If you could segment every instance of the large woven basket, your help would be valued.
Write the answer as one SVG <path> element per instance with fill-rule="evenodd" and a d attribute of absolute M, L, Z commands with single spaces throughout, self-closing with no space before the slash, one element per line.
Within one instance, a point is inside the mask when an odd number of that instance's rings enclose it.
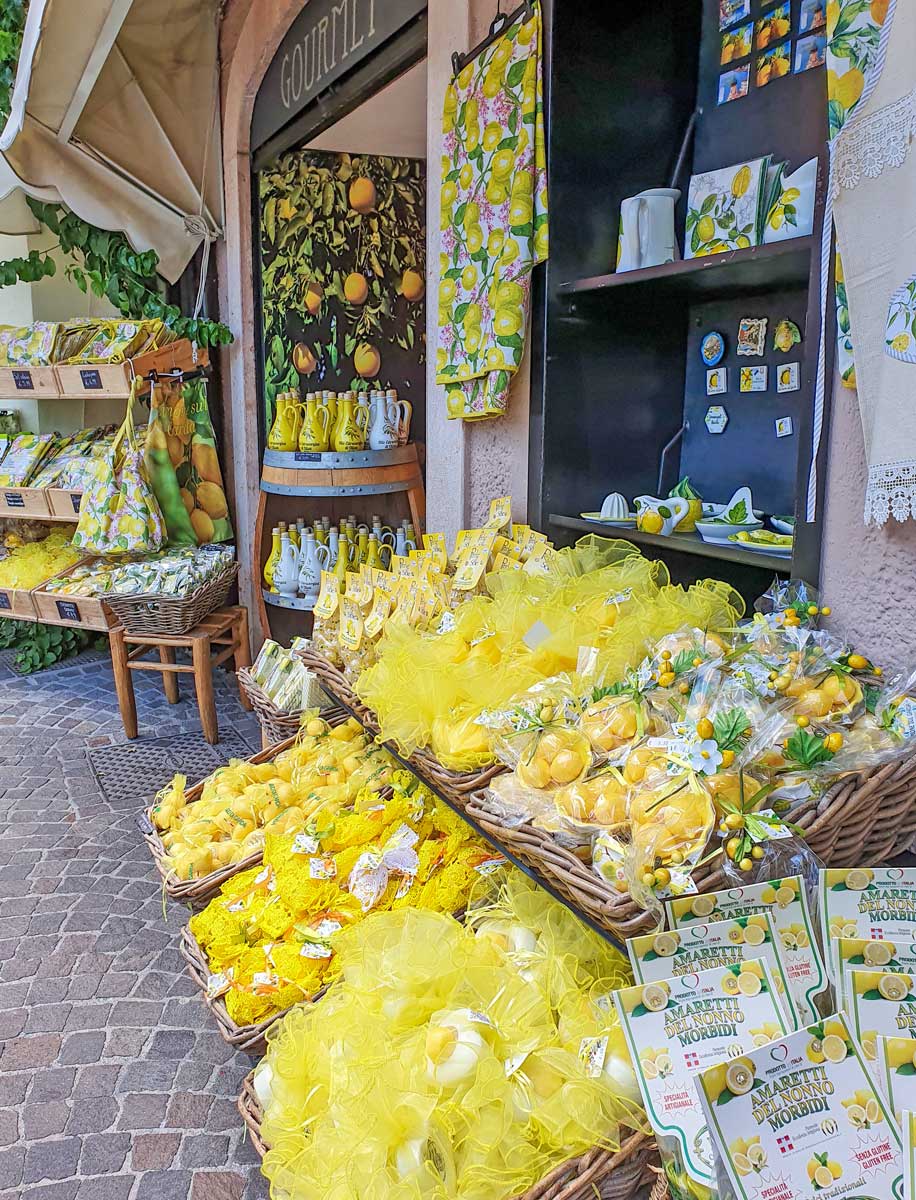
<path fill-rule="evenodd" d="M 187 904 L 193 908 L 201 908 L 215 895 L 226 880 L 260 862 L 262 855 L 260 851 L 196 879 L 182 880 L 167 865 L 168 852 L 153 821 L 153 803 L 139 817 L 139 825 L 156 867 L 162 879 L 165 892 L 171 899 Z M 267 762 L 292 745 L 295 739 L 289 737 L 249 759 L 251 763 Z M 346 721 L 350 714 L 340 707 L 322 712 L 322 717 L 333 727 Z M 186 791 L 186 803 L 191 804 L 200 799 L 204 786 L 202 782 Z"/>
<path fill-rule="evenodd" d="M 229 565 L 225 570 L 185 597 L 171 597 L 150 593 L 122 596 L 106 594 L 104 600 L 119 621 L 129 633 L 149 635 L 178 636 L 185 634 L 213 611 L 223 606 L 239 571 L 238 562 Z"/>
<path fill-rule="evenodd" d="M 452 771 L 442 765 L 435 757 L 425 750 L 418 750 L 408 756 L 402 756 L 396 746 L 386 742 L 388 748 L 405 759 L 426 782 L 432 782 L 437 790 L 444 791 L 457 807 L 463 807 L 465 797 L 483 787 L 504 768 L 497 764 L 477 772 L 465 773 Z M 322 656 L 313 650 L 304 650 L 296 652 L 307 668 L 317 676 L 327 691 L 368 729 L 378 736 L 380 729 L 376 714 L 359 699 L 346 676 Z"/>
<path fill-rule="evenodd" d="M 201 999 L 214 1019 L 223 1039 L 235 1049 L 259 1058 L 267 1052 L 266 1031 L 287 1012 L 288 1008 L 270 1015 L 259 1023 L 241 1026 L 232 1019 L 222 998 L 208 996 L 209 967 L 204 952 L 187 926 L 182 931 L 179 949 L 190 976 L 200 991 Z M 325 992 L 323 988 L 313 999 L 316 999 Z"/>
<path fill-rule="evenodd" d="M 838 868 L 881 863 L 905 850 L 916 836 L 916 753 L 883 765 L 842 776 L 820 796 L 800 803 L 788 817 L 804 831 L 809 847 L 826 864 Z M 566 901 L 620 941 L 650 930 L 656 925 L 651 916 L 593 872 L 588 864 L 557 843 L 551 834 L 528 823 L 508 825 L 486 794 L 485 785 L 504 768 L 493 768 L 473 786 L 473 777 L 461 777 L 461 791 L 446 780 L 451 775 L 423 750 L 411 756 L 409 762 L 419 778 L 479 825 L 484 834 L 497 846 L 528 867 Z M 358 701 L 344 675 L 313 652 L 308 652 L 307 665 L 318 674 L 327 690 L 373 731 L 379 728 L 375 716 Z M 716 858 L 693 874 L 699 892 L 710 892 L 730 885 Z"/>
<path fill-rule="evenodd" d="M 656 1183 L 650 1200 L 662 1200 L 666 1193 L 657 1191 L 658 1176 L 656 1171 L 657 1153 L 653 1140 L 640 1132 L 628 1138 L 616 1154 L 606 1150 L 596 1149 L 560 1165 L 515 1200 L 635 1200 L 642 1184 Z M 250 1134 L 254 1149 L 262 1158 L 269 1148 L 263 1138 L 261 1130 L 261 1109 L 254 1088 L 254 1071 L 245 1077 L 237 1103 L 240 1114 Z"/>
<path fill-rule="evenodd" d="M 279 709 L 253 678 L 249 668 L 241 668 L 236 673 L 239 686 L 255 712 L 262 730 L 262 738 L 265 746 L 270 746 L 294 736 L 298 731 L 304 709 L 288 712 Z"/>

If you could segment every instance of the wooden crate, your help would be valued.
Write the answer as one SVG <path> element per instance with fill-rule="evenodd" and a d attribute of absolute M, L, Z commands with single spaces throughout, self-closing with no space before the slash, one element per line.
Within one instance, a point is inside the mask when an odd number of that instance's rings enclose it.
<path fill-rule="evenodd" d="M 47 488 L 47 495 L 51 516 L 57 520 L 76 522 L 79 516 L 79 509 L 83 493 L 79 491 L 71 491 L 55 488 Z"/>
<path fill-rule="evenodd" d="M 60 393 L 57 377 L 53 366 L 32 366 L 30 367 L 0 367 L 0 397 L 9 400 L 17 400 L 25 398 L 50 397 L 58 397 Z"/>
<path fill-rule="evenodd" d="M 49 581 L 31 592 L 35 606 L 37 618 L 42 623 L 75 627 L 106 632 L 118 623 L 113 613 L 103 601 L 95 597 L 69 596 L 45 590 Z M 56 579 L 67 575 L 76 567 L 90 559 L 86 558 L 67 568 L 52 578 Z"/>
<path fill-rule="evenodd" d="M 8 588 L 0 588 L 0 617 L 12 618 L 33 621 L 37 619 L 37 611 L 30 591 L 24 589 Z"/>
<path fill-rule="evenodd" d="M 209 354 L 206 348 L 197 346 L 196 353 L 190 339 L 180 339 L 158 350 L 150 351 L 135 357 L 132 361 L 133 371 L 139 376 L 144 376 L 155 370 L 161 373 L 180 370 L 188 374 L 209 368 Z M 149 381 L 143 381 L 140 388 L 141 395 L 150 389 Z"/>
<path fill-rule="evenodd" d="M 0 516 L 16 518 L 23 518 L 27 517 L 39 519 L 46 518 L 50 515 L 50 511 L 47 494 L 44 489 L 10 487 L 12 488 L 0 488 Z"/>
<path fill-rule="evenodd" d="M 126 398 L 130 389 L 129 367 L 125 362 L 120 364 L 86 364 L 64 365 L 55 367 L 60 395 L 67 398 L 118 397 Z"/>

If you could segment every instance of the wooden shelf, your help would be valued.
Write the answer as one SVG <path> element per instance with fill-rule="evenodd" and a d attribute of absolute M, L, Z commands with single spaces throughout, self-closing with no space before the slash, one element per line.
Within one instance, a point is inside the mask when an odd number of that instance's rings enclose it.
<path fill-rule="evenodd" d="M 560 295 L 569 298 L 600 294 L 623 289 L 620 299 L 636 290 L 663 290 L 667 293 L 695 297 L 736 295 L 773 287 L 808 286 L 813 237 L 806 236 L 752 248 L 671 263 L 655 267 L 620 273 L 612 273 L 561 283 L 558 289 Z"/>
<path fill-rule="evenodd" d="M 615 537 L 641 545 L 651 546 L 672 553 L 683 553 L 755 567 L 770 572 L 792 574 L 792 558 L 766 555 L 734 546 L 706 542 L 697 534 L 690 534 L 662 536 L 646 533 L 636 529 L 617 529 L 580 518 L 550 513 L 549 522 L 559 527 L 584 532 L 602 534 L 607 537 Z"/>
<path fill-rule="evenodd" d="M 79 520 L 78 507 L 82 496 L 81 492 L 47 488 L 12 487 L 0 489 L 0 515 L 8 519 L 27 519 L 45 522 L 64 522 L 74 524 Z"/>
<path fill-rule="evenodd" d="M 262 587 L 261 594 L 263 599 L 266 604 L 274 607 L 312 612 L 315 604 L 315 599 L 310 600 L 300 596 L 293 597 L 271 592 Z"/>

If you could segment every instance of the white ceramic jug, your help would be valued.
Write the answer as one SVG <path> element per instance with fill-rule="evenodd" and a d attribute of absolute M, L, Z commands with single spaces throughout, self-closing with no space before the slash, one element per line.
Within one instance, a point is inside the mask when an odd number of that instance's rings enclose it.
<path fill-rule="evenodd" d="M 330 566 L 330 552 L 328 547 L 317 543 L 313 532 L 307 530 L 301 545 L 299 558 L 298 589 L 305 598 L 313 600 L 317 598 L 320 587 L 322 569 L 327 570 Z"/>
<path fill-rule="evenodd" d="M 287 596 L 296 596 L 299 582 L 299 564 L 296 550 L 292 543 L 288 532 L 283 532 L 281 539 L 281 548 L 279 558 L 274 568 L 273 581 L 274 587 L 279 594 Z"/>
<path fill-rule="evenodd" d="M 416 550 L 416 542 L 408 536 L 408 533 L 404 525 L 400 525 L 397 530 L 394 550 L 397 555 L 403 557 L 407 555 L 409 550 Z"/>
<path fill-rule="evenodd" d="M 370 449 L 378 451 L 392 449 L 398 445 L 399 412 L 397 402 L 392 402 L 384 392 L 375 392 L 370 402 L 370 415 L 368 433 L 368 445 Z"/>
<path fill-rule="evenodd" d="M 380 545 L 386 544 L 393 548 L 396 540 L 394 532 L 391 527 L 382 524 L 381 516 L 373 515 L 372 520 L 372 531 L 375 535 Z"/>
<path fill-rule="evenodd" d="M 679 256 L 675 230 L 675 205 L 681 194 L 677 188 L 657 188 L 647 190 L 622 202 L 621 210 L 616 271 L 620 272 L 660 265 L 675 261 Z"/>

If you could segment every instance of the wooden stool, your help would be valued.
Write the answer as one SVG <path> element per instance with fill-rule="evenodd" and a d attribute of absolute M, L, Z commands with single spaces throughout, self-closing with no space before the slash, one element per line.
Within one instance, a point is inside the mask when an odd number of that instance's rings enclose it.
<path fill-rule="evenodd" d="M 120 711 L 127 737 L 132 740 L 138 736 L 137 713 L 131 670 L 161 671 L 166 697 L 171 705 L 179 700 L 177 673 L 193 673 L 202 728 L 205 739 L 212 744 L 219 741 L 218 724 L 213 689 L 212 668 L 233 657 L 235 670 L 251 665 L 247 608 L 229 607 L 214 611 L 190 631 L 181 635 L 144 635 L 127 632 L 120 624 L 109 631 L 113 670 Z M 190 649 L 192 665 L 176 664 L 175 649 Z M 154 649 L 158 650 L 159 661 L 141 661 L 142 657 Z M 251 705 L 240 688 L 242 706 L 250 711 Z M 211 646 L 222 647 L 214 655 Z"/>

